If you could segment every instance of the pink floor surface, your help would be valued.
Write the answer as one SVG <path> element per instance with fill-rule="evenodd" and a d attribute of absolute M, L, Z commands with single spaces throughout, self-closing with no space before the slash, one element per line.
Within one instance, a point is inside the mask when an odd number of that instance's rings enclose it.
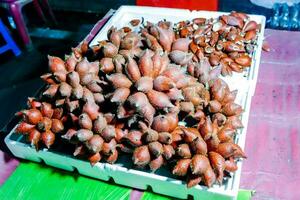
<path fill-rule="evenodd" d="M 240 188 L 252 189 L 257 191 L 253 199 L 260 199 L 258 200 L 269 199 L 300 199 L 300 193 L 299 187 L 300 183 L 300 63 L 300 32 L 290 32 L 284 31 L 266 30 L 265 36 L 272 49 L 269 53 L 263 52 L 260 67 L 258 80 L 255 94 L 252 100 L 246 143 L 246 152 L 248 159 L 243 162 L 242 176 Z"/>

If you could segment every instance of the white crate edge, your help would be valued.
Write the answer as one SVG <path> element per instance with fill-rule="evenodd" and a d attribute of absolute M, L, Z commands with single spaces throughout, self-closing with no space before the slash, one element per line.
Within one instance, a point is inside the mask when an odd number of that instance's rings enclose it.
<path fill-rule="evenodd" d="M 206 199 L 212 199 L 216 197 L 222 197 L 225 199 L 236 199 L 238 192 L 241 173 L 242 162 L 238 162 L 238 169 L 229 180 L 226 185 L 220 186 L 215 185 L 211 188 L 204 187 L 199 185 L 193 188 L 187 189 L 185 183 L 181 181 L 152 173 L 145 172 L 133 169 L 128 169 L 121 166 L 104 163 L 97 163 L 93 168 L 88 162 L 74 158 L 70 156 L 58 154 L 52 152 L 45 149 L 38 151 L 28 145 L 18 141 L 9 139 L 14 133 L 15 128 L 5 137 L 5 143 L 13 154 L 17 157 L 37 162 L 44 161 L 47 165 L 66 170 L 72 171 L 76 168 L 80 174 L 106 181 L 113 177 L 115 183 L 126 186 L 145 190 L 150 186 L 155 193 L 166 195 L 178 198 L 185 199 L 190 195 L 197 199 L 205 200 Z M 252 96 L 254 92 L 257 80 L 265 22 L 265 17 L 258 15 L 250 15 L 251 18 L 262 24 L 262 26 L 253 58 L 252 65 L 249 70 L 247 78 L 243 78 L 236 76 L 227 78 L 223 78 L 229 85 L 231 89 L 239 89 L 238 97 L 239 101 L 238 103 L 242 105 L 244 110 L 242 117 L 244 128 L 240 130 L 235 142 L 244 150 L 249 115 Z M 177 9 L 130 6 L 121 6 L 90 43 L 91 45 L 100 39 L 107 30 L 119 20 L 124 13 L 139 13 L 143 16 L 146 12 L 162 19 L 163 17 L 154 13 L 163 11 L 162 15 L 172 17 L 174 16 L 186 18 L 193 18 L 197 16 L 215 17 L 225 13 L 220 12 L 198 11 L 193 11 Z"/>

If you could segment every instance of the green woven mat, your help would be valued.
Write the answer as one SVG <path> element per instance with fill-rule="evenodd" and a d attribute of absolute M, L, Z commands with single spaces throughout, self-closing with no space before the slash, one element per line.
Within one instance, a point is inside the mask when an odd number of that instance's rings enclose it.
<path fill-rule="evenodd" d="M 7 200 L 15 199 L 22 200 L 49 200 L 56 200 L 60 199 L 64 200 L 87 199 L 115 200 L 129 199 L 132 189 L 117 185 L 108 183 L 82 176 L 72 173 L 64 171 L 38 164 L 29 162 L 22 162 L 14 172 L 0 188 L 0 200 Z M 170 198 L 149 192 L 144 192 L 141 200 L 168 200 Z M 251 197 L 251 192 L 247 190 L 240 190 L 238 198 L 240 200 L 249 200 Z"/>

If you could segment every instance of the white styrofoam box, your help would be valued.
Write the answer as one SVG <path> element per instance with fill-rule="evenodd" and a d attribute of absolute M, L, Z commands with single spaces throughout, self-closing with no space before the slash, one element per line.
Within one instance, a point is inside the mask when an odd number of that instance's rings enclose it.
<path fill-rule="evenodd" d="M 222 12 L 200 11 L 192 11 L 185 9 L 158 8 L 156 7 L 129 6 L 121 6 L 109 20 L 105 25 L 94 38 L 90 43 L 90 46 L 95 45 L 102 40 L 107 39 L 107 33 L 109 29 L 113 26 L 119 29 L 125 26 L 128 26 L 134 29 L 138 29 L 139 27 L 135 28 L 131 26 L 129 22 L 133 19 L 139 19 L 144 22 L 149 21 L 155 23 L 165 19 L 173 23 L 176 23 L 183 20 L 191 20 L 198 17 L 212 18 L 216 18 L 220 16 L 228 13 Z M 261 30 L 258 36 L 257 45 L 252 56 L 252 62 L 251 66 L 245 72 L 241 73 L 236 73 L 234 72 L 232 76 L 222 77 L 228 84 L 240 90 L 238 91 L 244 91 L 252 96 L 253 96 L 255 90 L 259 68 L 262 45 L 264 34 L 265 23 L 266 19 L 265 16 L 259 15 L 249 15 L 250 19 L 255 21 L 261 25 Z"/>
<path fill-rule="evenodd" d="M 202 200 L 222 197 L 225 199 L 236 199 L 238 192 L 241 173 L 242 162 L 238 160 L 238 170 L 229 178 L 225 180 L 222 186 L 216 184 L 209 188 L 198 185 L 195 187 L 188 189 L 183 181 L 176 179 L 166 168 L 162 168 L 154 173 L 133 169 L 128 164 L 128 157 L 121 157 L 118 162 L 112 165 L 107 163 L 98 163 L 93 167 L 86 161 L 80 160 L 68 155 L 55 152 L 45 149 L 37 151 L 29 145 L 24 142 L 24 136 L 16 134 L 14 128 L 5 139 L 5 142 L 13 154 L 17 157 L 38 162 L 44 161 L 48 165 L 70 171 L 77 169 L 80 174 L 107 181 L 112 178 L 115 183 L 144 190 L 151 187 L 154 192 L 179 198 L 185 199 L 189 196 Z M 164 19 L 174 22 L 190 19 L 197 17 L 207 17 L 205 18 L 215 17 L 228 13 L 200 11 L 194 11 L 175 9 L 129 6 L 121 6 L 91 42 L 90 45 L 94 45 L 100 40 L 106 39 L 106 34 L 109 28 L 113 26 L 120 28 L 128 24 L 131 19 L 142 18 L 146 21 L 157 22 Z M 241 117 L 244 127 L 238 131 L 235 141 L 244 150 L 249 115 L 252 96 L 255 88 L 259 65 L 264 30 L 265 22 L 265 17 L 257 15 L 249 15 L 252 19 L 262 24 L 261 32 L 258 38 L 258 42 L 253 57 L 252 66 L 244 73 L 236 73 L 231 77 L 227 77 L 223 78 L 228 84 L 231 90 L 238 89 L 238 94 L 235 102 L 243 106 L 244 112 Z"/>
<path fill-rule="evenodd" d="M 128 167 L 130 157 L 121 157 L 117 163 L 112 165 L 107 163 L 98 163 L 92 168 L 89 162 L 77 159 L 72 156 L 59 153 L 44 149 L 37 151 L 28 144 L 24 143 L 24 136 L 15 133 L 15 127 L 5 139 L 5 142 L 12 153 L 17 157 L 37 162 L 44 161 L 47 165 L 62 169 L 69 171 L 74 171 L 75 168 L 80 174 L 107 181 L 113 178 L 114 182 L 118 184 L 140 189 L 144 190 L 151 187 L 154 192 L 178 198 L 186 199 L 190 195 L 197 199 L 205 200 L 206 199 L 213 199 L 217 197 L 222 197 L 225 199 L 236 199 L 239 187 L 239 183 L 241 174 L 241 166 L 242 162 L 238 161 L 238 170 L 232 174 L 232 178 L 227 179 L 222 186 L 215 184 L 211 189 L 201 185 L 188 189 L 185 183 L 175 178 L 164 168 L 158 170 L 158 173 L 153 173 L 138 170 Z M 235 142 L 243 148 L 244 148 L 246 135 L 247 125 L 250 108 L 251 96 L 245 95 L 238 95 L 236 102 L 242 105 L 245 111 L 242 116 L 242 121 L 245 127 L 238 132 Z"/>

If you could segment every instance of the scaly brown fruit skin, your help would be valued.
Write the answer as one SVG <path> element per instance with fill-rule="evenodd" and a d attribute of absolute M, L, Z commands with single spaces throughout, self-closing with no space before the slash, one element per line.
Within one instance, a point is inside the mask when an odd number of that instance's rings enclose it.
<path fill-rule="evenodd" d="M 250 21 L 243 27 L 243 31 L 245 32 L 257 29 L 258 24 L 254 21 Z"/>
<path fill-rule="evenodd" d="M 44 144 L 48 149 L 54 144 L 55 138 L 55 134 L 49 130 L 47 130 L 41 134 L 41 137 L 42 141 Z"/>
<path fill-rule="evenodd" d="M 233 128 L 227 127 L 226 126 L 222 128 L 218 133 L 218 137 L 220 141 L 220 142 L 224 143 L 225 142 L 231 142 L 233 139 L 234 134 L 235 136 L 235 130 Z"/>
<path fill-rule="evenodd" d="M 76 99 L 80 99 L 82 98 L 84 94 L 84 90 L 82 86 L 81 85 L 77 85 L 79 86 L 72 88 L 71 95 L 72 98 Z"/>
<path fill-rule="evenodd" d="M 147 96 L 149 100 L 149 101 L 154 107 L 158 109 L 162 109 L 168 107 L 174 107 L 174 106 L 171 102 L 169 98 L 165 93 L 153 90 L 149 90 L 151 91 L 148 91 Z"/>
<path fill-rule="evenodd" d="M 129 33 L 125 36 L 121 42 L 120 47 L 123 49 L 129 50 L 135 47 L 137 46 L 135 45 L 137 45 L 139 41 L 139 36 L 135 33 L 131 32 Z"/>
<path fill-rule="evenodd" d="M 271 50 L 270 46 L 268 42 L 264 40 L 263 42 L 262 49 L 267 52 L 270 52 Z"/>
<path fill-rule="evenodd" d="M 177 163 L 173 169 L 172 173 L 175 175 L 180 176 L 185 176 L 187 174 L 191 161 L 191 159 L 179 159 Z"/>
<path fill-rule="evenodd" d="M 28 136 L 28 140 L 31 144 L 33 146 L 36 148 L 37 151 L 39 146 L 38 144 L 41 138 L 41 134 L 38 130 L 34 129 L 33 129 L 29 132 Z"/>
<path fill-rule="evenodd" d="M 172 79 L 169 78 L 165 76 L 159 76 L 155 78 L 153 82 L 153 86 L 155 90 L 163 92 L 166 91 L 168 91 L 173 88 L 176 87 L 176 86 Z"/>
<path fill-rule="evenodd" d="M 175 151 L 173 147 L 171 146 L 173 145 L 165 145 L 164 143 L 163 148 L 163 153 L 162 153 L 165 159 L 168 160 L 170 159 L 175 155 Z"/>
<path fill-rule="evenodd" d="M 152 77 L 155 78 L 158 76 L 159 76 L 162 64 L 162 58 L 159 51 L 154 50 L 155 53 L 154 54 L 151 59 L 152 59 L 153 65 Z"/>
<path fill-rule="evenodd" d="M 119 88 L 123 87 L 126 88 L 130 88 L 132 84 L 132 83 L 124 74 L 118 73 L 114 73 L 116 74 L 106 75 L 107 78 L 112 84 L 115 88 Z"/>
<path fill-rule="evenodd" d="M 88 73 L 89 67 L 89 63 L 87 59 L 88 58 L 85 58 L 83 59 L 76 65 L 75 70 L 79 75 L 80 76 L 81 76 Z"/>
<path fill-rule="evenodd" d="M 180 90 L 176 88 L 171 88 L 166 94 L 168 95 L 169 99 L 174 101 L 179 100 L 184 100 L 184 98 L 181 90 Z"/>
<path fill-rule="evenodd" d="M 152 50 L 146 49 L 144 52 L 144 53 L 141 57 L 139 61 L 139 68 L 142 75 L 143 76 L 153 77 L 153 62 L 151 58 L 152 56 L 152 52 L 149 52 Z"/>
<path fill-rule="evenodd" d="M 54 133 L 59 133 L 63 131 L 64 130 L 64 126 L 62 121 L 57 119 L 52 119 L 51 131 Z"/>
<path fill-rule="evenodd" d="M 150 128 L 148 128 L 146 124 L 141 122 L 139 122 L 139 125 L 142 130 L 143 134 L 142 139 L 143 137 L 143 140 L 147 143 L 154 142 L 158 140 L 158 132 Z"/>
<path fill-rule="evenodd" d="M 151 171 L 155 171 L 161 167 L 164 163 L 164 159 L 162 155 L 159 156 L 151 161 L 149 164 L 150 169 Z"/>
<path fill-rule="evenodd" d="M 255 39 L 257 34 L 255 30 L 250 30 L 252 31 L 247 31 L 244 38 L 246 39 L 244 40 L 250 41 L 254 39 Z"/>
<path fill-rule="evenodd" d="M 137 147 L 142 145 L 143 144 L 142 141 L 142 137 L 143 133 L 141 131 L 135 130 L 131 130 L 131 132 L 130 130 L 126 136 L 125 135 L 123 140 L 130 144 L 132 146 Z"/>
<path fill-rule="evenodd" d="M 144 76 L 146 77 L 142 77 L 136 82 L 135 87 L 136 87 L 138 91 L 146 93 L 151 90 L 153 89 L 153 79 L 150 77 Z"/>
<path fill-rule="evenodd" d="M 42 102 L 41 105 L 41 112 L 42 116 L 50 118 L 52 117 L 53 113 L 54 112 L 51 104 L 44 102 Z"/>
<path fill-rule="evenodd" d="M 117 144 L 115 139 L 111 139 L 113 140 L 110 140 L 110 142 L 104 142 L 102 146 L 102 150 L 101 153 L 105 155 L 110 155 L 116 150 L 116 146 Z"/>
<path fill-rule="evenodd" d="M 185 65 L 189 63 L 192 59 L 193 55 L 192 53 L 189 53 L 177 50 L 173 50 L 175 51 L 170 52 L 170 59 L 175 63 L 179 65 Z"/>
<path fill-rule="evenodd" d="M 66 80 L 66 72 L 60 71 L 53 73 L 53 79 L 57 82 L 59 83 L 67 81 Z"/>
<path fill-rule="evenodd" d="M 193 140 L 190 146 L 191 146 L 192 151 L 196 154 L 206 155 L 208 150 L 207 149 L 207 145 L 205 141 L 200 137 L 197 137 L 197 138 Z"/>
<path fill-rule="evenodd" d="M 93 123 L 93 131 L 97 134 L 101 134 L 104 129 L 106 128 L 107 124 L 107 122 L 105 118 L 102 113 L 99 113 L 96 119 Z"/>
<path fill-rule="evenodd" d="M 38 129 L 38 130 L 43 132 L 47 130 L 50 130 L 52 126 L 52 121 L 51 119 L 47 117 L 43 117 L 43 119 L 36 125 L 36 129 Z"/>
<path fill-rule="evenodd" d="M 251 60 L 252 60 L 248 55 L 244 54 L 245 55 L 242 55 L 236 58 L 235 61 L 235 62 L 243 67 L 249 67 L 251 64 Z"/>
<path fill-rule="evenodd" d="M 65 134 L 61 136 L 62 138 L 67 140 L 71 142 L 71 139 L 76 135 L 77 131 L 75 129 L 71 128 L 65 133 Z"/>
<path fill-rule="evenodd" d="M 179 133 L 179 132 L 175 130 L 171 133 L 172 137 L 172 142 L 178 142 L 182 141 L 182 133 Z"/>
<path fill-rule="evenodd" d="M 121 128 L 115 128 L 115 130 L 116 134 L 115 139 L 118 144 L 121 143 L 122 140 L 128 132 L 127 128 L 126 130 L 122 130 Z"/>
<path fill-rule="evenodd" d="M 120 45 L 121 39 L 122 35 L 121 37 L 121 32 L 116 30 L 116 28 L 112 27 L 110 31 L 108 33 L 108 39 L 117 47 L 121 46 Z"/>
<path fill-rule="evenodd" d="M 74 71 L 76 66 L 77 62 L 76 58 L 72 55 L 68 57 L 65 63 L 66 70 L 69 72 L 70 72 Z"/>
<path fill-rule="evenodd" d="M 48 54 L 49 66 L 49 68 L 52 73 L 56 72 L 57 71 L 63 71 L 67 70 L 65 68 L 64 61 L 58 57 L 53 56 L 49 56 Z"/>
<path fill-rule="evenodd" d="M 40 121 L 42 120 L 42 116 L 43 117 L 41 112 L 37 109 L 28 109 L 30 110 L 25 110 L 21 112 L 24 114 L 26 122 L 30 123 L 31 124 L 35 125 Z"/>
<path fill-rule="evenodd" d="M 118 52 L 118 48 L 112 43 L 106 43 L 108 44 L 104 45 L 102 50 L 104 57 L 106 57 L 113 58 Z"/>
<path fill-rule="evenodd" d="M 177 113 L 176 109 L 175 107 L 172 108 L 175 108 L 175 110 L 173 111 L 171 111 L 167 114 L 166 115 L 167 119 L 169 123 L 169 128 L 168 132 L 172 132 L 178 125 L 179 120 L 178 115 L 178 111 Z"/>
<path fill-rule="evenodd" d="M 228 92 L 227 90 L 227 96 L 226 94 L 221 103 L 223 105 L 224 105 L 231 102 L 235 102 L 234 101 L 236 98 L 238 91 L 239 90 L 235 90 Z"/>
<path fill-rule="evenodd" d="M 127 61 L 127 65 L 125 66 L 125 70 L 128 77 L 134 82 L 135 82 L 139 81 L 141 77 L 141 73 L 139 69 L 138 65 L 134 59 L 129 56 L 126 57 Z"/>
<path fill-rule="evenodd" d="M 213 129 L 211 119 L 208 117 L 207 117 L 204 123 L 205 124 L 200 125 L 199 130 L 200 133 L 204 140 L 208 140 L 212 135 Z"/>
<path fill-rule="evenodd" d="M 226 166 L 225 163 L 225 159 L 219 154 L 215 152 L 211 151 L 208 155 L 211 165 L 214 170 L 216 174 L 216 178 L 219 184 L 221 185 L 223 180 L 224 172 Z"/>
<path fill-rule="evenodd" d="M 178 39 L 172 43 L 172 51 L 177 50 L 185 52 L 187 52 L 189 48 L 189 45 L 191 41 L 189 38 L 180 38 Z"/>
<path fill-rule="evenodd" d="M 100 134 L 105 141 L 108 142 L 111 140 L 116 136 L 115 127 L 111 125 L 107 125 L 102 131 Z"/>
<path fill-rule="evenodd" d="M 193 103 L 191 102 L 180 102 L 180 111 L 193 115 L 195 111 L 194 108 L 195 110 Z"/>
<path fill-rule="evenodd" d="M 217 100 L 213 100 L 209 102 L 209 109 L 208 107 L 209 111 L 209 112 L 214 113 L 216 113 L 220 111 L 222 106 L 221 103 L 220 104 Z"/>
<path fill-rule="evenodd" d="M 101 157 L 100 153 L 96 153 L 91 155 L 88 157 L 88 161 L 89 160 L 91 165 L 93 166 L 101 160 L 102 156 Z"/>
<path fill-rule="evenodd" d="M 82 112 L 86 113 L 92 121 L 93 120 L 97 119 L 97 118 L 99 114 L 99 106 L 93 101 L 87 101 L 84 105 L 82 109 Z"/>
<path fill-rule="evenodd" d="M 204 176 L 204 182 L 207 187 L 211 187 L 215 182 L 216 180 L 216 176 L 212 168 L 209 166 L 209 167 L 205 172 L 203 178 Z"/>
<path fill-rule="evenodd" d="M 201 137 L 199 131 L 195 128 L 187 128 L 183 127 L 182 129 L 183 133 L 183 140 L 187 143 L 192 143 L 197 137 Z"/>
<path fill-rule="evenodd" d="M 192 174 L 199 175 L 201 175 L 205 173 L 206 171 L 210 166 L 210 165 L 209 161 L 207 157 L 203 155 L 196 154 L 196 156 L 195 154 L 191 160 L 190 166 Z"/>
<path fill-rule="evenodd" d="M 99 93 L 103 91 L 102 87 L 96 82 L 98 81 L 92 80 L 85 85 L 92 93 Z M 91 76 L 93 76 L 92 74 Z"/>
<path fill-rule="evenodd" d="M 155 117 L 152 124 L 152 127 L 155 131 L 160 132 L 168 132 L 170 128 L 170 124 L 168 118 L 164 115 L 159 115 Z"/>
<path fill-rule="evenodd" d="M 187 180 L 187 188 L 190 188 L 197 185 L 201 182 L 202 179 L 201 176 L 195 175 L 190 175 L 189 173 Z"/>
<path fill-rule="evenodd" d="M 60 96 L 64 98 L 65 97 L 70 97 L 71 95 L 72 87 L 68 84 L 64 82 L 63 82 L 61 83 L 60 84 L 58 90 L 58 94 L 59 92 Z"/>
<path fill-rule="evenodd" d="M 170 133 L 166 132 L 160 132 L 158 135 L 158 141 L 164 144 L 171 144 L 172 142 L 172 135 Z"/>
<path fill-rule="evenodd" d="M 146 145 L 138 147 L 134 150 L 132 159 L 134 164 L 141 167 L 146 166 L 151 161 L 150 154 L 148 147 Z"/>
<path fill-rule="evenodd" d="M 109 73 L 113 71 L 114 70 L 114 66 L 112 58 L 102 58 L 100 61 L 100 70 L 104 72 L 105 73 Z"/>
<path fill-rule="evenodd" d="M 234 160 L 233 157 L 230 157 L 229 159 L 225 161 L 225 170 L 228 172 L 234 172 L 238 169 L 237 165 Z"/>
<path fill-rule="evenodd" d="M 225 126 L 226 126 L 236 129 L 242 128 L 244 127 L 242 123 L 240 118 L 238 117 L 240 116 L 235 116 L 237 115 L 228 117 L 227 122 L 226 120 Z"/>
<path fill-rule="evenodd" d="M 22 122 L 17 126 L 16 131 L 18 133 L 26 134 L 28 133 L 32 130 L 34 129 L 35 125 L 29 124 L 25 122 Z"/>
<path fill-rule="evenodd" d="M 72 85 L 70 86 L 74 88 L 77 87 L 79 84 L 80 86 L 80 79 L 79 74 L 75 71 L 71 71 L 73 72 L 69 72 L 67 75 L 66 80 L 69 85 Z"/>
<path fill-rule="evenodd" d="M 229 142 L 225 142 L 227 143 L 223 143 L 219 144 L 216 150 L 216 152 L 223 156 L 225 158 L 233 157 L 236 158 L 247 158 L 245 154 L 240 147 L 236 144 Z"/>
<path fill-rule="evenodd" d="M 120 88 L 116 89 L 111 98 L 111 102 L 119 104 L 121 104 L 125 102 L 130 94 L 130 90 L 127 88 Z"/>
<path fill-rule="evenodd" d="M 214 127 L 212 137 L 207 140 L 206 140 L 208 151 L 214 151 L 217 147 L 218 149 L 218 145 L 220 144 L 220 141 L 217 135 L 217 129 L 218 129 L 216 121 L 215 122 L 213 125 Z"/>
<path fill-rule="evenodd" d="M 174 33 L 172 29 L 170 29 L 170 27 L 167 29 L 162 28 L 158 26 L 155 27 L 158 33 L 158 40 L 161 45 L 165 51 L 169 52 L 171 51 L 171 47 L 173 40 L 174 42 L 175 37 Z"/>
<path fill-rule="evenodd" d="M 181 144 L 177 147 L 176 151 L 177 155 L 183 158 L 191 158 L 191 154 L 190 149 L 188 145 L 189 144 Z"/>
<path fill-rule="evenodd" d="M 139 19 L 134 19 L 130 21 L 130 23 L 132 26 L 136 26 L 139 25 L 140 21 Z"/>
<path fill-rule="evenodd" d="M 148 144 L 148 147 L 150 152 L 153 156 L 158 157 L 163 153 L 163 146 L 160 142 L 154 141 L 156 142 L 152 142 Z"/>
<path fill-rule="evenodd" d="M 92 153 L 97 153 L 101 151 L 103 146 L 104 141 L 101 136 L 97 135 L 93 135 L 85 144 L 86 148 Z"/>
<path fill-rule="evenodd" d="M 36 100 L 36 99 L 32 97 L 28 97 L 27 102 L 28 109 L 29 108 L 40 108 L 42 104 L 42 103 Z"/>
<path fill-rule="evenodd" d="M 212 119 L 213 123 L 215 121 L 217 121 L 218 126 L 223 126 L 225 123 L 227 119 L 226 116 L 221 113 L 215 113 L 214 115 L 213 113 Z"/>
<path fill-rule="evenodd" d="M 52 118 L 57 119 L 61 119 L 64 111 L 63 108 L 55 108 L 53 114 Z"/>
<path fill-rule="evenodd" d="M 118 157 L 119 154 L 117 150 L 116 149 L 110 154 L 112 155 L 109 155 L 106 159 L 107 162 L 111 164 L 115 163 L 117 161 Z"/>
<path fill-rule="evenodd" d="M 87 141 L 93 137 L 93 132 L 89 130 L 85 129 L 81 129 L 77 131 L 76 134 L 77 139 L 81 142 L 83 142 Z"/>
<path fill-rule="evenodd" d="M 150 125 L 152 124 L 155 111 L 154 107 L 150 104 L 147 97 L 144 93 L 140 92 L 136 92 L 136 93 L 130 96 L 129 96 L 127 100 L 132 107 L 135 108 L 138 113 L 144 117 L 146 122 Z"/>
<path fill-rule="evenodd" d="M 79 114 L 78 123 L 80 127 L 81 128 L 91 130 L 93 125 L 92 121 L 89 116 L 85 113 L 82 113 L 80 116 Z"/>

